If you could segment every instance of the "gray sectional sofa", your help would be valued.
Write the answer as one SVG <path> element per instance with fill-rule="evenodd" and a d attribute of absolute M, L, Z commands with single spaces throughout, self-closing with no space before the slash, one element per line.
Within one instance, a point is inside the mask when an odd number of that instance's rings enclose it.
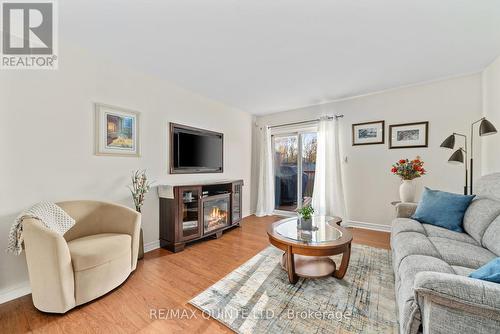
<path fill-rule="evenodd" d="M 400 327 L 400 333 L 500 333 L 500 284 L 475 279 L 467 277 L 471 272 L 500 255 L 500 172 L 482 177 L 477 183 L 475 191 L 477 195 L 467 210 L 464 219 L 464 233 L 454 232 L 440 227 L 420 223 L 409 218 L 416 208 L 416 204 L 398 204 L 397 209 L 397 217 L 392 223 L 391 242 L 393 257 L 393 264 L 396 280 L 396 296 L 398 307 Z"/>

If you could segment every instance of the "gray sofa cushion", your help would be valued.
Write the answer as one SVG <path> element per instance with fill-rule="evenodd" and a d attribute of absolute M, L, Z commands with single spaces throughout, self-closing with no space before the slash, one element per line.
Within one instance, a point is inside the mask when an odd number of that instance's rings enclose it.
<path fill-rule="evenodd" d="M 393 250 L 393 266 L 396 271 L 402 260 L 409 255 L 422 255 L 434 257 L 441 259 L 451 265 L 471 268 L 476 269 L 495 257 L 494 253 L 480 246 L 480 244 L 471 237 L 465 233 L 456 232 L 432 225 L 422 224 L 415 220 L 403 218 L 399 218 L 394 221 L 391 236 L 391 243 Z"/>
<path fill-rule="evenodd" d="M 459 266 L 452 266 L 452 267 L 455 272 L 455 274 L 462 276 L 467 276 L 472 272 L 476 270 L 477 269 L 465 267 Z"/>
<path fill-rule="evenodd" d="M 476 269 L 485 264 L 496 257 L 496 255 L 490 251 L 480 246 L 472 245 L 472 244 L 444 238 L 434 237 L 429 237 L 429 239 L 439 254 L 438 257 L 450 265 L 472 268 Z"/>
<path fill-rule="evenodd" d="M 393 261 L 393 266 L 396 271 L 399 267 L 402 260 L 408 256 L 413 255 L 420 255 L 432 257 L 436 258 L 440 258 L 440 255 L 432 243 L 426 235 L 421 233 L 415 232 L 405 232 L 397 235 L 392 238 Z"/>
<path fill-rule="evenodd" d="M 500 256 L 500 216 L 498 216 L 490 225 L 483 235 L 482 244 L 488 249 L 494 253 L 498 256 Z"/>
<path fill-rule="evenodd" d="M 476 245 L 479 245 L 479 243 L 466 233 L 462 233 L 453 231 L 437 226 L 425 224 L 420 225 L 423 227 L 427 236 L 432 237 L 439 237 L 468 243 Z"/>
<path fill-rule="evenodd" d="M 482 176 L 478 181 L 475 186 L 475 193 L 480 196 L 491 198 L 500 201 L 500 173 L 494 173 L 488 175 Z"/>
<path fill-rule="evenodd" d="M 415 220 L 408 218 L 398 218 L 393 221 L 391 235 L 391 237 L 393 237 L 403 232 L 417 232 L 422 234 L 426 234 L 426 232 L 422 225 L 422 224 Z"/>
<path fill-rule="evenodd" d="M 479 197 L 471 203 L 465 214 L 463 226 L 465 231 L 478 242 L 481 243 L 483 235 L 491 223 L 500 213 L 500 201 L 499 201 L 484 197 Z"/>

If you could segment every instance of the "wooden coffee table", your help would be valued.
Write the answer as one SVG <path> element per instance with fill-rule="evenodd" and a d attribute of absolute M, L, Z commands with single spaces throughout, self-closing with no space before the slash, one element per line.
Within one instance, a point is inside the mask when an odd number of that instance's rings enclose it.
<path fill-rule="evenodd" d="M 282 266 L 287 272 L 290 283 L 294 284 L 298 281 L 298 277 L 315 278 L 325 277 L 331 275 L 336 278 L 342 279 L 347 271 L 350 256 L 352 237 L 351 232 L 341 227 L 340 224 L 342 220 L 338 217 L 314 216 L 312 222 L 312 229 L 308 228 L 304 229 L 302 228 L 298 217 L 283 219 L 271 225 L 268 229 L 267 233 L 271 244 L 285 252 L 282 258 Z M 337 255 L 343 254 L 339 269 L 337 269 L 335 263 L 329 256 Z"/>

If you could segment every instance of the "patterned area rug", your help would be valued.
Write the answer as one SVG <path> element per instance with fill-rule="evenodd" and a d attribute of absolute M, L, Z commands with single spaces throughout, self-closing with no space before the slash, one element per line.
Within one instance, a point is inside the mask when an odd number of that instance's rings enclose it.
<path fill-rule="evenodd" d="M 391 263 L 390 251 L 361 245 L 353 244 L 348 272 L 342 281 L 332 277 L 317 279 L 301 279 L 294 285 L 289 284 L 286 272 L 280 267 L 281 251 L 271 246 L 261 252 L 218 282 L 191 300 L 190 303 L 238 333 L 398 333 L 398 327 L 394 291 L 394 279 Z M 334 256 L 335 263 L 340 264 L 340 256 Z"/>

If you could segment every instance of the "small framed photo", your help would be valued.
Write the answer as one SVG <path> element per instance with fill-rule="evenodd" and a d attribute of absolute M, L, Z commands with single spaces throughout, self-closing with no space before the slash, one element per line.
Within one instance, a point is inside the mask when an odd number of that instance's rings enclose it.
<path fill-rule="evenodd" d="M 95 155 L 121 156 L 140 157 L 140 144 L 139 129 L 140 113 L 135 111 L 99 103 L 95 103 Z"/>
<path fill-rule="evenodd" d="M 355 124 L 352 124 L 352 146 L 360 145 L 383 144 L 385 141 L 385 121 L 376 121 L 372 122 L 368 122 Z"/>
<path fill-rule="evenodd" d="M 389 130 L 389 149 L 405 148 L 409 148 L 428 147 L 428 131 L 429 121 L 412 123 L 390 125 Z"/>

